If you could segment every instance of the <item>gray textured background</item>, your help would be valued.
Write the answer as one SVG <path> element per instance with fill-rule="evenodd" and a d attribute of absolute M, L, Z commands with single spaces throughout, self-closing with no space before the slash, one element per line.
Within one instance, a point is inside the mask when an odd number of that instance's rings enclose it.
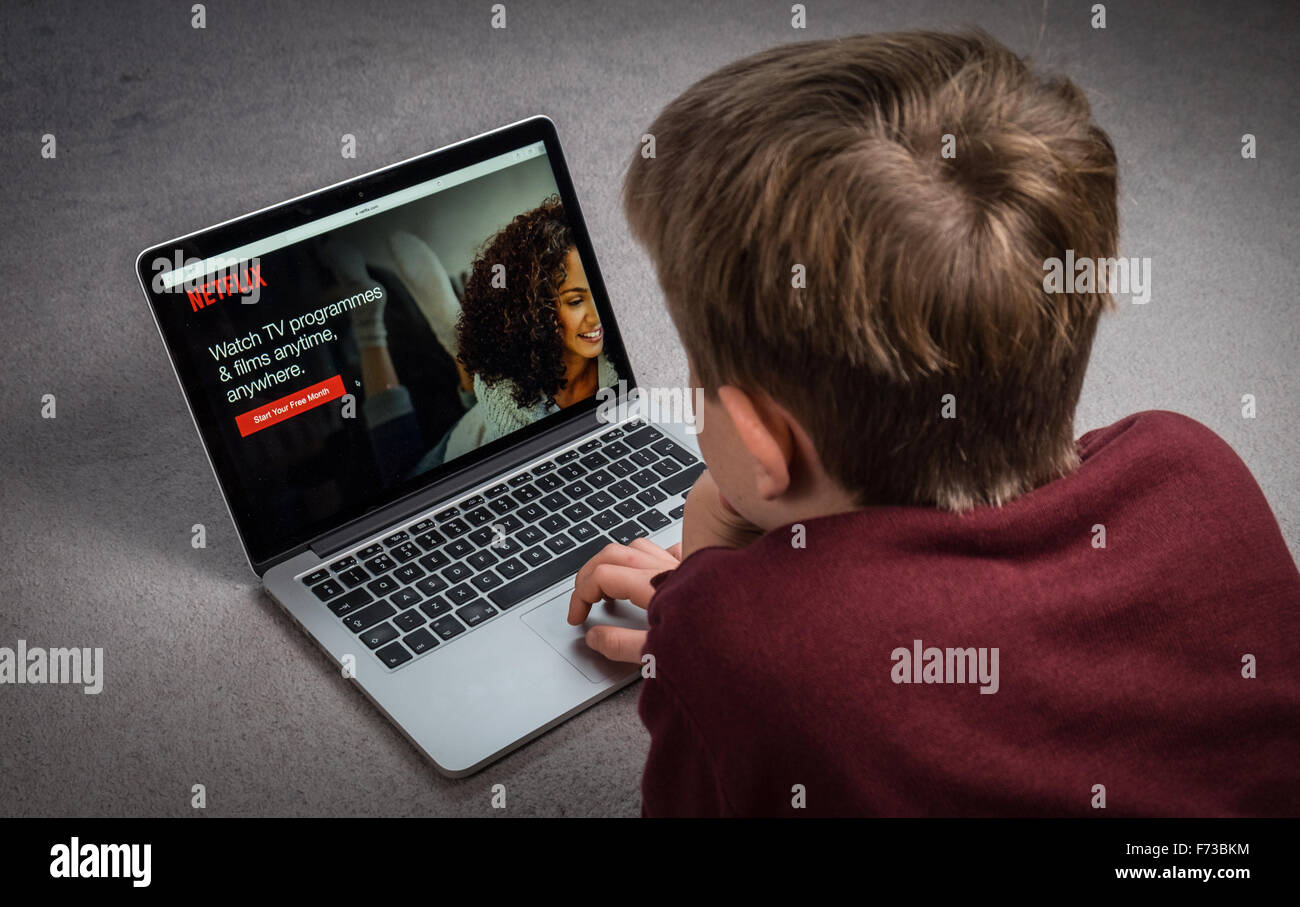
<path fill-rule="evenodd" d="M 1154 296 L 1146 307 L 1125 303 L 1101 327 L 1079 414 L 1080 433 L 1144 408 L 1172 408 L 1205 422 L 1229 441 L 1258 477 L 1295 555 L 1300 548 L 1296 453 L 1297 255 L 1297 4 L 1110 3 L 1107 30 L 1089 28 L 1089 2 L 927 2 L 810 2 L 807 31 L 789 28 L 789 2 L 508 2 L 508 29 L 488 28 L 490 2 L 251 4 L 212 0 L 205 32 L 191 29 L 187 2 L 124 4 L 5 3 L 0 11 L 0 127 L 4 182 L 0 263 L 2 387 L 0 644 L 104 646 L 108 685 L 98 697 L 63 687 L 0 687 L 0 815 L 188 815 L 190 785 L 206 784 L 210 814 L 488 815 L 490 785 L 506 783 L 511 814 L 636 815 L 647 737 L 636 716 L 634 686 L 471 779 L 441 779 L 261 593 L 243 558 L 131 269 L 136 252 L 150 244 L 542 111 L 556 120 L 622 328 L 643 382 L 682 383 L 685 369 L 646 259 L 630 241 L 616 201 L 621 169 L 652 116 L 687 85 L 725 62 L 776 43 L 869 31 L 975 24 L 1081 83 L 1120 152 L 1124 254 L 1153 258 Z M 198 521 L 209 527 L 209 548 L 191 550 L 188 528 Z M 41 394 L 57 394 L 58 419 L 39 419 Z M 1259 159 L 1240 158 L 1242 133 L 1258 135 Z M 40 159 L 40 135 L 57 135 L 57 160 Z M 1241 419 L 1241 394 L 1258 397 L 1259 418 Z M 357 159 L 340 158 L 342 133 L 358 136 Z"/>

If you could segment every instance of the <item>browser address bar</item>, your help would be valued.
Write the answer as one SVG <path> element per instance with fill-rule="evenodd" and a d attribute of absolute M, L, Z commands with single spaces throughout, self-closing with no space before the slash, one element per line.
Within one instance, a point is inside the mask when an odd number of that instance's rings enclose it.
<path fill-rule="evenodd" d="M 229 270 L 245 261 L 392 209 L 545 153 L 544 142 L 540 141 L 407 188 L 358 205 L 353 208 L 327 216 L 202 260 L 192 260 L 181 267 L 163 273 L 157 278 L 165 289 L 171 290 L 178 284 L 193 281 L 215 272 Z"/>

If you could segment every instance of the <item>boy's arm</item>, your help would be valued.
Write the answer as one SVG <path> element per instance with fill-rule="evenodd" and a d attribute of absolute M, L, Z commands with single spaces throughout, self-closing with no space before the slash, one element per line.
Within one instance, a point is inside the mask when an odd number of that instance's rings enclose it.
<path fill-rule="evenodd" d="M 639 714 L 651 737 L 651 743 L 642 779 L 642 817 L 722 817 L 734 815 L 716 775 L 716 767 L 707 746 L 694 721 L 665 679 L 653 677 L 643 680 L 638 708 Z"/>

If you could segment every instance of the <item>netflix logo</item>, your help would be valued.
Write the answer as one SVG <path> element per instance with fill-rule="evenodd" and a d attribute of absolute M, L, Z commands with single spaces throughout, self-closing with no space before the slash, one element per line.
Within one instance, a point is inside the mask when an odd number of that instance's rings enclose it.
<path fill-rule="evenodd" d="M 247 297 L 246 302 L 256 302 L 260 295 L 260 288 L 268 285 L 260 273 L 260 264 L 250 264 L 214 277 L 192 289 L 186 287 L 185 291 L 193 312 L 212 305 L 217 302 L 234 296 Z"/>

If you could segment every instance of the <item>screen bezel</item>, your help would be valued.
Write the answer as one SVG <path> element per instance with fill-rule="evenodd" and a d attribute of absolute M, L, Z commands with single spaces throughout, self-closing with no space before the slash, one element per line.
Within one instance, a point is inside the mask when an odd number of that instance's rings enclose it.
<path fill-rule="evenodd" d="M 354 208 L 362 201 L 375 199 L 542 140 L 605 332 L 605 341 L 620 366 L 621 390 L 630 393 L 636 384 L 553 122 L 546 116 L 535 116 L 196 232 L 147 248 L 137 257 L 136 272 L 251 568 L 260 576 L 272 566 L 308 548 L 314 540 L 427 490 L 541 435 L 571 423 L 585 422 L 600 404 L 594 397 L 558 412 L 403 483 L 384 490 L 375 500 L 307 526 L 291 538 L 267 539 L 257 529 L 249 491 L 236 482 L 233 456 L 221 441 L 216 425 L 219 416 L 196 389 L 201 387 L 197 363 L 186 354 L 183 338 L 168 336 L 157 308 L 177 301 L 177 294 L 157 293 L 152 289 L 156 272 L 151 263 L 159 259 L 204 259 L 312 221 Z"/>

